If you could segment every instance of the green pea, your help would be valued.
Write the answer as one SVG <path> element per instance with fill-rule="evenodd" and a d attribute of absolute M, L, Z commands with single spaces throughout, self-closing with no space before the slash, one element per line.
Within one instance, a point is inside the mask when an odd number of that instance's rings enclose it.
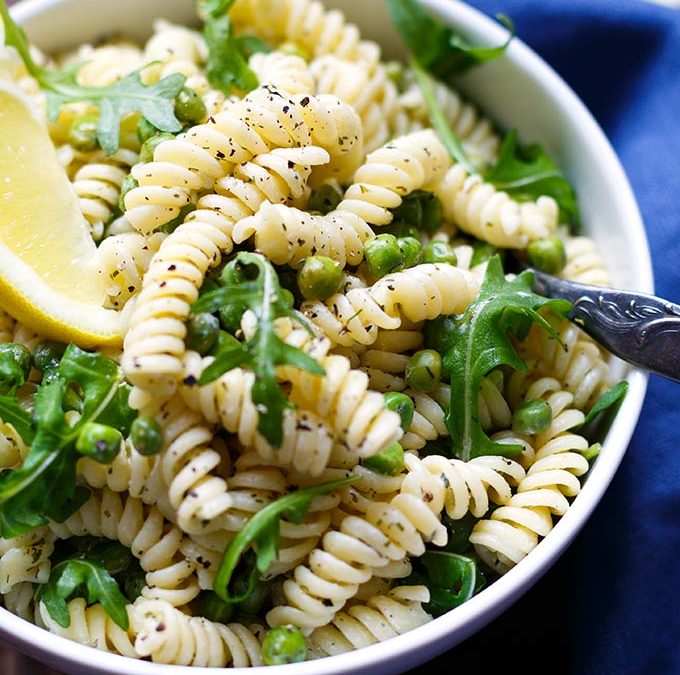
<path fill-rule="evenodd" d="M 175 100 L 175 116 L 182 122 L 194 124 L 200 122 L 206 118 L 207 114 L 207 110 L 203 101 L 196 91 L 190 88 L 184 87 L 179 93 Z"/>
<path fill-rule="evenodd" d="M 427 349 L 416 352 L 409 360 L 406 367 L 405 375 L 408 386 L 415 391 L 424 392 L 429 392 L 439 384 L 441 376 L 441 359 L 440 354 L 436 351 L 431 349 Z"/>
<path fill-rule="evenodd" d="M 83 152 L 90 152 L 96 150 L 99 146 L 97 138 L 97 132 L 98 118 L 96 115 L 86 114 L 75 119 L 72 123 L 68 133 L 68 142 L 77 150 Z"/>
<path fill-rule="evenodd" d="M 290 624 L 285 624 L 271 629 L 267 634 L 262 645 L 261 651 L 262 657 L 266 665 L 280 665 L 301 662 L 306 660 L 307 654 L 307 648 L 304 636 L 300 629 Z"/>
<path fill-rule="evenodd" d="M 406 394 L 399 392 L 389 392 L 384 395 L 386 409 L 391 410 L 398 413 L 401 419 L 401 427 L 403 431 L 407 431 L 411 424 L 415 409 L 413 400 Z"/>
<path fill-rule="evenodd" d="M 404 452 L 402 446 L 398 443 L 394 443 L 381 452 L 363 460 L 363 465 L 370 470 L 383 475 L 396 475 L 402 468 L 404 464 Z"/>
<path fill-rule="evenodd" d="M 449 243 L 440 241 L 432 241 L 425 246 L 423 253 L 423 263 L 447 263 L 454 266 L 458 264 L 457 256 L 455 250 Z"/>
<path fill-rule="evenodd" d="M 527 248 L 527 257 L 530 264 L 543 272 L 550 274 L 557 274 L 565 267 L 567 260 L 566 251 L 562 241 L 558 236 L 553 236 L 531 242 Z"/>
<path fill-rule="evenodd" d="M 67 346 L 62 343 L 51 341 L 44 341 L 37 345 L 34 351 L 32 359 L 34 367 L 40 371 L 44 371 L 50 368 L 58 365 Z"/>
<path fill-rule="evenodd" d="M 155 135 L 146 140 L 140 149 L 139 158 L 139 163 L 147 163 L 153 161 L 154 153 L 157 146 L 163 142 L 176 138 L 173 134 L 167 132 L 163 132 Z"/>
<path fill-rule="evenodd" d="M 419 238 L 407 236 L 408 237 L 401 237 L 397 239 L 398 245 L 402 255 L 403 261 L 403 268 L 407 268 L 415 266 L 420 262 L 422 255 L 422 246 Z"/>
<path fill-rule="evenodd" d="M 197 599 L 196 603 L 197 614 L 211 621 L 224 624 L 228 623 L 232 618 L 234 614 L 234 604 L 225 602 L 215 592 L 205 590 L 200 593 Z"/>
<path fill-rule="evenodd" d="M 16 375 L 21 377 L 24 382 L 30 373 L 31 365 L 31 354 L 29 350 L 21 344 L 13 343 L 0 343 L 0 380 L 5 376 L 9 376 Z"/>
<path fill-rule="evenodd" d="M 343 282 L 343 272 L 341 266 L 329 257 L 318 255 L 307 257 L 297 275 L 297 283 L 303 297 L 308 300 L 325 300 L 340 290 Z"/>
<path fill-rule="evenodd" d="M 136 129 L 138 138 L 140 143 L 143 144 L 148 140 L 160 132 L 154 125 L 145 118 L 141 117 L 138 122 Z"/>
<path fill-rule="evenodd" d="M 217 340 L 219 335 L 220 325 L 219 318 L 208 312 L 192 315 L 187 323 L 187 332 L 185 340 L 187 348 L 195 351 L 202 355 L 206 355 L 211 349 Z"/>
<path fill-rule="evenodd" d="M 378 279 L 392 272 L 398 271 L 402 269 L 404 260 L 396 236 L 389 234 L 381 234 L 367 240 L 364 244 L 364 256 L 369 269 L 372 275 Z"/>
<path fill-rule="evenodd" d="M 241 342 L 231 334 L 222 330 L 219 333 L 218 338 L 215 345 L 211 351 L 211 355 L 216 355 L 221 351 L 230 350 L 241 346 Z"/>
<path fill-rule="evenodd" d="M 77 451 L 81 454 L 91 458 L 98 462 L 106 464 L 111 463 L 117 455 L 120 449 L 122 441 L 122 436 L 120 432 L 114 428 L 107 425 L 92 422 L 88 422 L 83 427 L 79 435 L 75 446 Z"/>
<path fill-rule="evenodd" d="M 127 174 L 124 179 L 121 185 L 121 190 L 119 196 L 118 203 L 118 207 L 121 213 L 125 213 L 126 209 L 124 201 L 126 195 L 133 189 L 139 186 L 138 182 L 131 174 Z"/>
<path fill-rule="evenodd" d="M 130 431 L 130 437 L 133 445 L 139 454 L 145 456 L 149 456 L 157 454 L 162 450 L 164 442 L 162 429 L 158 423 L 154 418 L 147 416 L 138 416 L 132 423 Z"/>
<path fill-rule="evenodd" d="M 233 334 L 240 329 L 241 319 L 246 309 L 245 307 L 238 304 L 227 304 L 220 308 L 219 313 L 220 322 L 223 328 L 228 332 Z"/>
<path fill-rule="evenodd" d="M 134 603 L 141 594 L 146 585 L 146 575 L 142 570 L 138 570 L 132 573 L 128 572 L 123 576 L 124 594 L 130 603 Z"/>
<path fill-rule="evenodd" d="M 313 192 L 309 200 L 308 209 L 323 214 L 327 214 L 335 210 L 342 199 L 342 193 L 337 186 L 331 183 L 326 183 L 317 190 Z"/>
<path fill-rule="evenodd" d="M 548 430 L 552 422 L 553 417 L 551 407 L 548 402 L 542 399 L 534 399 L 527 401 L 517 408 L 512 417 L 512 429 L 517 433 L 530 434 L 530 435 L 542 433 Z"/>

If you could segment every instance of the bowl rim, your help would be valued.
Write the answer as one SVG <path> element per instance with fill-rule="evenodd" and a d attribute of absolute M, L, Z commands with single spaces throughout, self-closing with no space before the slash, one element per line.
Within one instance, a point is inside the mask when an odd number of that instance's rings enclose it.
<path fill-rule="evenodd" d="M 579 532 L 599 502 L 617 470 L 629 443 L 641 411 L 649 374 L 633 368 L 628 374 L 629 390 L 605 442 L 606 450 L 592 468 L 578 497 L 546 538 L 518 565 L 470 600 L 452 611 L 393 640 L 322 660 L 324 675 L 341 675 L 360 667 L 363 672 L 398 672 L 423 662 L 417 655 L 425 647 L 429 659 L 461 642 L 499 615 L 546 573 Z M 512 60 L 534 80 L 538 81 L 569 105 L 577 124 L 587 130 L 589 140 L 611 173 L 611 182 L 617 184 L 617 198 L 622 201 L 629 216 L 627 229 L 634 242 L 639 264 L 639 290 L 652 294 L 654 286 L 649 248 L 640 213 L 631 187 L 619 160 L 601 128 L 570 86 L 539 56 L 519 39 L 515 37 L 504 58 Z M 101 651 L 51 633 L 0 608 L 0 634 L 17 648 L 30 654 L 44 656 L 45 660 L 75 667 L 94 667 L 112 675 L 185 675 L 198 672 L 214 675 L 223 675 L 225 668 L 203 668 L 198 671 L 192 667 L 151 663 Z M 501 42 L 505 35 L 504 29 L 483 13 L 459 0 L 421 0 L 429 9 L 470 31 Z M 22 0 L 11 9 L 14 18 L 21 23 L 51 7 L 57 6 L 69 0 Z M 282 667 L 276 671 L 292 675 L 317 675 L 320 662 L 310 661 Z M 255 675 L 271 674 L 269 667 L 230 670 Z M 448 639 L 455 632 L 455 640 Z"/>

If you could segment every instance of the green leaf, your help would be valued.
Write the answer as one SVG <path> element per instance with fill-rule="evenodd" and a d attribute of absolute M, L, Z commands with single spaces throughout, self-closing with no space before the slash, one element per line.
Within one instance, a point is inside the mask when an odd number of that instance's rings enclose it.
<path fill-rule="evenodd" d="M 498 19 L 509 31 L 508 39 L 502 44 L 491 48 L 473 45 L 451 28 L 431 17 L 417 0 L 388 0 L 388 5 L 393 22 L 414 57 L 422 67 L 440 79 L 450 84 L 455 76 L 462 74 L 471 68 L 497 58 L 503 55 L 514 35 L 514 26 L 508 18 L 499 14 Z"/>
<path fill-rule="evenodd" d="M 75 450 L 75 443 L 84 424 L 102 417 L 125 426 L 130 419 L 132 411 L 127 406 L 128 385 L 122 385 L 122 374 L 116 363 L 100 354 L 87 352 L 69 344 L 54 372 L 38 388 L 34 397 L 33 419 L 29 421 L 15 401 L 0 399 L 0 411 L 20 426 L 22 437 L 32 446 L 21 467 L 0 473 L 0 530 L 3 537 L 16 536 L 44 523 L 47 517 L 59 522 L 66 519 L 88 499 L 90 493 L 84 488 L 76 486 L 76 466 L 78 455 Z M 82 400 L 82 412 L 77 422 L 71 426 L 67 422 L 64 411 L 64 395 L 76 396 L 74 386 Z"/>
<path fill-rule="evenodd" d="M 64 628 L 69 627 L 70 623 L 67 602 L 74 597 L 85 597 L 88 604 L 100 603 L 102 607 L 118 626 L 125 630 L 130 627 L 126 609 L 127 600 L 121 591 L 118 583 L 106 567 L 106 562 L 89 553 L 80 557 L 67 559 L 52 568 L 48 582 L 36 590 L 36 601 L 42 601 L 51 617 Z"/>
<path fill-rule="evenodd" d="M 18 402 L 14 397 L 0 395 L 0 419 L 7 424 L 11 424 L 21 437 L 25 444 L 30 445 L 33 439 L 34 434 L 32 426 L 32 420 L 31 416 Z"/>
<path fill-rule="evenodd" d="M 510 456 L 521 452 L 521 446 L 499 444 L 492 441 L 486 434 L 479 423 L 478 398 L 482 379 L 494 368 L 504 365 L 520 371 L 526 371 L 526 365 L 517 352 L 510 335 L 523 336 L 533 322 L 540 325 L 553 337 L 559 339 L 551 325 L 537 311 L 543 307 L 565 315 L 572 307 L 566 300 L 544 298 L 532 292 L 533 273 L 526 271 L 510 281 L 506 281 L 499 256 L 489 259 L 485 278 L 477 298 L 452 328 L 450 347 L 443 358 L 443 367 L 449 373 L 451 385 L 451 406 L 446 418 L 454 454 L 464 461 L 482 455 L 499 455 Z"/>
<path fill-rule="evenodd" d="M 421 66 L 414 60 L 411 65 L 428 110 L 428 114 L 433 127 L 453 160 L 462 165 L 469 173 L 474 174 L 478 173 L 477 169 L 467 156 L 463 148 L 461 140 L 452 129 L 444 111 L 440 104 L 435 92 L 433 80 Z"/>
<path fill-rule="evenodd" d="M 554 198 L 558 204 L 561 212 L 561 217 L 578 228 L 579 212 L 575 191 L 564 175 L 548 156 L 540 145 L 535 144 L 523 147 L 518 142 L 516 130 L 511 130 L 504 138 L 497 163 L 485 176 L 486 181 L 520 201 L 534 200 L 544 195 Z"/>
<path fill-rule="evenodd" d="M 192 307 L 193 313 L 214 312 L 223 308 L 246 307 L 252 310 L 257 318 L 255 334 L 239 348 L 234 347 L 218 351 L 214 360 L 201 375 L 199 385 L 205 385 L 231 369 L 240 366 L 249 367 L 255 376 L 251 397 L 258 410 L 258 430 L 273 447 L 281 447 L 283 431 L 283 414 L 290 404 L 278 383 L 276 375 L 276 366 L 288 365 L 322 376 L 325 372 L 315 359 L 279 339 L 274 330 L 274 320 L 287 315 L 308 329 L 307 323 L 287 306 L 275 269 L 267 259 L 256 253 L 241 252 L 225 267 L 235 273 L 239 281 L 230 282 L 199 297 Z"/>
<path fill-rule="evenodd" d="M 113 154 L 119 148 L 120 124 L 123 116 L 131 112 L 139 112 L 159 130 L 176 133 L 183 127 L 174 115 L 174 100 L 184 85 L 187 78 L 179 73 L 174 73 L 152 85 L 142 84 L 139 70 L 108 86 L 100 87 L 85 87 L 77 83 L 77 74 L 83 63 L 58 70 L 52 70 L 37 66 L 30 54 L 29 43 L 23 30 L 12 20 L 4 0 L 0 0 L 0 12 L 5 28 L 5 44 L 16 48 L 28 71 L 46 93 L 49 119 L 56 119 L 63 104 L 77 102 L 89 103 L 99 108 L 100 114 L 97 130 L 98 143 L 106 153 Z"/>
<path fill-rule="evenodd" d="M 207 16 L 204 24 L 203 35 L 209 50 L 209 54 L 206 66 L 206 74 L 212 86 L 227 94 L 231 94 L 234 88 L 246 93 L 256 88 L 259 83 L 256 74 L 249 68 L 245 54 L 250 44 L 238 39 L 234 34 L 228 11 L 234 0 L 209 0 L 203 5 Z"/>
<path fill-rule="evenodd" d="M 484 580 L 474 559 L 455 553 L 427 550 L 423 556 L 414 560 L 414 573 L 401 583 L 410 584 L 414 583 L 426 585 L 430 592 L 430 602 L 424 605 L 425 609 L 435 617 L 440 616 L 469 600 L 483 586 Z"/>
<path fill-rule="evenodd" d="M 621 381 L 600 395 L 586 416 L 582 424 L 583 427 L 593 421 L 599 414 L 615 405 L 620 403 L 625 397 L 629 388 L 629 383 L 626 381 Z"/>
<path fill-rule="evenodd" d="M 298 523 L 305 517 L 313 499 L 359 480 L 359 476 L 351 476 L 346 478 L 317 485 L 294 492 L 278 499 L 255 514 L 239 531 L 226 548 L 217 571 L 213 588 L 222 600 L 235 603 L 244 601 L 254 589 L 257 571 L 264 574 L 275 558 L 278 550 L 279 526 L 281 517 L 288 516 L 293 522 Z M 257 547 L 256 565 L 249 578 L 248 590 L 239 596 L 232 596 L 229 588 L 234 572 L 245 553 L 254 543 Z"/>

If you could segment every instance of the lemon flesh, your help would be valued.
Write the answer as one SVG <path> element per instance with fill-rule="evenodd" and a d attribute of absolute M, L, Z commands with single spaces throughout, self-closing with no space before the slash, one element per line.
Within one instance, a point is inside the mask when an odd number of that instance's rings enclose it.
<path fill-rule="evenodd" d="M 85 347 L 119 345 L 122 340 L 119 313 L 103 307 L 105 293 L 102 278 L 94 262 L 96 249 L 80 210 L 77 198 L 57 156 L 44 124 L 33 116 L 28 99 L 11 83 L 0 81 L 0 306 L 33 330 L 55 340 L 73 342 Z"/>

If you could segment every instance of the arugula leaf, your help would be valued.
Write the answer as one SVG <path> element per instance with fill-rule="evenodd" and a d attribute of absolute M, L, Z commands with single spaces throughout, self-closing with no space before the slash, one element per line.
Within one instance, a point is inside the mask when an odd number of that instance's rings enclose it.
<path fill-rule="evenodd" d="M 565 315 L 572 307 L 567 300 L 542 298 L 532 292 L 533 273 L 526 271 L 510 281 L 506 281 L 499 256 L 495 256 L 489 260 L 485 278 L 478 296 L 452 329 L 450 347 L 443 358 L 443 367 L 449 372 L 451 385 L 451 406 L 446 418 L 454 454 L 464 461 L 482 455 L 495 455 L 510 456 L 521 452 L 521 446 L 499 444 L 492 441 L 480 426 L 478 414 L 478 399 L 482 379 L 495 367 L 506 365 L 523 372 L 528 368 L 517 352 L 511 338 L 511 334 L 522 341 L 533 323 L 540 325 L 553 337 L 559 339 L 549 322 L 537 312 L 544 307 Z"/>
<path fill-rule="evenodd" d="M 256 88 L 259 83 L 256 74 L 249 68 L 245 54 L 253 46 L 252 42 L 245 41 L 235 36 L 228 12 L 235 0 L 206 0 L 203 7 L 206 17 L 203 31 L 203 35 L 209 50 L 209 54 L 206 66 L 206 72 L 208 79 L 213 86 L 226 94 L 230 94 L 234 88 L 246 93 Z"/>
<path fill-rule="evenodd" d="M 0 15 L 5 27 L 5 44 L 16 48 L 30 74 L 46 92 L 48 113 L 51 120 L 57 119 L 62 104 L 74 102 L 84 102 L 100 108 L 100 115 L 97 127 L 97 139 L 102 149 L 108 154 L 113 154 L 119 148 L 120 124 L 123 116 L 131 112 L 139 112 L 153 125 L 160 130 L 174 133 L 180 131 L 182 127 L 174 112 L 174 100 L 184 85 L 187 78 L 179 73 L 174 73 L 151 85 L 143 84 L 138 70 L 107 87 L 89 87 L 78 85 L 76 78 L 81 64 L 58 70 L 50 70 L 37 65 L 31 57 L 29 43 L 25 33 L 11 18 L 5 0 L 0 0 Z"/>
<path fill-rule="evenodd" d="M 219 566 L 213 586 L 215 593 L 224 601 L 230 603 L 239 603 L 246 599 L 253 591 L 258 575 L 266 572 L 276 557 L 278 548 L 280 519 L 285 516 L 294 523 L 299 523 L 304 519 L 313 499 L 359 480 L 360 476 L 350 476 L 343 479 L 324 483 L 293 492 L 276 500 L 254 515 L 240 530 L 227 546 Z M 256 545 L 256 561 L 251 570 L 245 592 L 238 596 L 231 595 L 229 586 L 233 575 L 240 561 L 251 545 Z"/>
<path fill-rule="evenodd" d="M 32 427 L 32 421 L 31 416 L 18 402 L 15 397 L 7 396 L 0 396 L 0 420 L 8 424 L 11 424 L 21 437 L 25 444 L 30 445 L 32 442 L 34 434 Z"/>
<path fill-rule="evenodd" d="M 86 352 L 73 345 L 68 346 L 50 382 L 40 385 L 34 397 L 34 411 L 32 421 L 19 407 L 17 402 L 0 399 L 0 414 L 7 415 L 6 421 L 11 421 L 31 448 L 21 467 L 0 473 L 0 530 L 3 537 L 17 536 L 46 522 L 48 518 L 61 522 L 81 506 L 90 495 L 85 488 L 76 486 L 76 463 L 79 456 L 75 448 L 75 443 L 83 426 L 105 414 L 112 420 L 129 419 L 126 395 L 121 393 L 122 381 L 122 374 L 115 363 L 103 355 Z M 64 414 L 64 397 L 67 392 L 74 392 L 68 385 L 73 384 L 79 389 L 82 400 L 82 413 L 76 424 L 69 425 Z"/>
<path fill-rule="evenodd" d="M 548 156 L 540 145 L 534 144 L 522 147 L 518 142 L 516 130 L 511 130 L 504 138 L 497 163 L 484 177 L 486 181 L 520 201 L 534 200 L 543 195 L 554 197 L 559 206 L 562 218 L 577 228 L 579 221 L 579 209 L 574 189 L 564 175 Z"/>
<path fill-rule="evenodd" d="M 435 92 L 433 80 L 423 68 L 414 60 L 411 64 L 412 69 L 423 96 L 433 128 L 436 132 L 449 153 L 452 159 L 464 166 L 467 172 L 473 174 L 479 173 L 477 169 L 467 156 L 460 139 L 451 127 L 443 109 L 440 104 Z"/>
<path fill-rule="evenodd" d="M 124 571 L 131 563 L 130 551 L 117 542 L 104 542 L 72 556 L 53 566 L 47 583 L 38 587 L 35 593 L 36 602 L 42 601 L 50 615 L 58 624 L 67 629 L 70 624 L 67 602 L 74 597 L 84 597 L 88 604 L 99 603 L 116 624 L 125 630 L 130 627 L 126 607 L 128 601 L 121 591 L 118 583 L 112 575 Z"/>
<path fill-rule="evenodd" d="M 510 31 L 507 40 L 502 44 L 495 47 L 484 47 L 474 46 L 451 28 L 441 23 L 429 15 L 417 0 L 388 0 L 388 5 L 393 22 L 414 57 L 423 68 L 442 80 L 450 83 L 454 77 L 463 73 L 473 67 L 495 59 L 503 55 L 514 35 L 514 27 L 511 21 L 503 15 L 497 15 L 498 20 Z"/>
<path fill-rule="evenodd" d="M 281 341 L 275 333 L 274 322 L 276 318 L 287 316 L 300 323 L 307 325 L 286 303 L 274 267 L 262 255 L 241 251 L 224 270 L 243 270 L 255 268 L 257 275 L 255 279 L 233 281 L 203 295 L 192 306 L 193 313 L 214 312 L 224 307 L 249 307 L 256 315 L 257 327 L 254 335 L 241 346 L 224 349 L 217 353 L 214 361 L 202 374 L 198 384 L 202 386 L 212 381 L 224 373 L 238 366 L 249 366 L 255 375 L 251 396 L 259 411 L 258 430 L 273 447 L 281 447 L 283 431 L 283 413 L 291 405 L 277 382 L 276 365 L 289 365 L 319 375 L 324 375 L 325 371 L 316 360 L 305 353 Z"/>
<path fill-rule="evenodd" d="M 621 402 L 626 396 L 629 386 L 628 381 L 621 381 L 600 395 L 586 416 L 581 426 L 587 425 L 595 419 L 602 412 Z"/>
<path fill-rule="evenodd" d="M 399 583 L 404 584 L 421 584 L 427 586 L 430 592 L 430 601 L 424 605 L 424 609 L 436 617 L 442 615 L 467 601 L 485 585 L 484 577 L 478 569 L 476 561 L 472 558 L 455 553 L 428 550 L 420 558 L 414 559 L 414 572 L 407 578 Z"/>

